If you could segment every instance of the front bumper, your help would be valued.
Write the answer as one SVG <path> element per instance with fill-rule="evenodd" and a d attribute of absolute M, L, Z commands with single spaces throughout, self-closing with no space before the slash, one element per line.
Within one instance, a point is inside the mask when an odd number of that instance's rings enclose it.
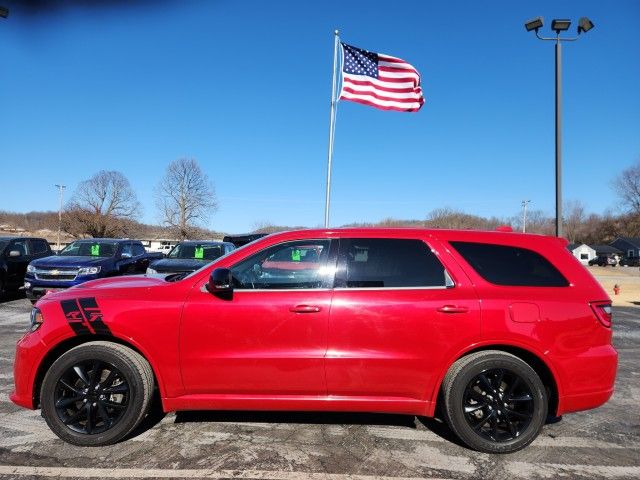
<path fill-rule="evenodd" d="M 33 409 L 37 408 L 38 400 L 34 398 L 35 393 L 34 388 L 38 365 L 40 365 L 46 350 L 45 346 L 38 331 L 26 334 L 17 342 L 14 366 L 14 390 L 9 396 L 10 400 L 14 403 L 25 408 Z"/>

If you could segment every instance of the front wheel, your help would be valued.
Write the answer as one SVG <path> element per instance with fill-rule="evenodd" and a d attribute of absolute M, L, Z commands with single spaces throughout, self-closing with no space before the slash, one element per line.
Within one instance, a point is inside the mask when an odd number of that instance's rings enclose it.
<path fill-rule="evenodd" d="M 452 365 L 443 382 L 443 393 L 445 417 L 449 426 L 464 443 L 475 450 L 488 453 L 510 453 L 524 448 L 536 438 L 545 422 L 548 406 L 546 389 L 536 372 L 525 362 L 516 356 L 500 351 L 482 351 L 463 357 Z"/>
<path fill-rule="evenodd" d="M 72 444 L 82 446 L 99 446 L 113 444 L 123 439 L 139 424 L 148 411 L 154 387 L 153 373 L 149 364 L 141 355 L 127 347 L 109 342 L 98 341 L 86 343 L 71 349 L 56 360 L 45 375 L 41 390 L 41 403 L 42 413 L 51 430 L 62 439 Z"/>

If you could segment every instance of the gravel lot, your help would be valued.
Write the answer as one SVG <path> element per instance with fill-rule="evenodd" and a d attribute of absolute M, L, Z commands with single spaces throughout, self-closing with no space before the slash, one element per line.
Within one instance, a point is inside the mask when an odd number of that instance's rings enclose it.
<path fill-rule="evenodd" d="M 565 416 L 561 421 L 546 425 L 540 437 L 524 451 L 504 456 L 494 456 L 473 452 L 457 444 L 446 427 L 437 421 L 397 415 L 292 413 L 196 412 L 155 416 L 130 440 L 111 447 L 79 448 L 64 443 L 51 433 L 37 411 L 23 410 L 10 403 L 7 396 L 12 387 L 12 368 L 15 342 L 26 329 L 30 305 L 24 298 L 0 303 L 0 478 L 64 477 L 69 478 L 236 478 L 358 480 L 377 478 L 580 478 L 640 478 L 640 307 L 616 307 L 614 314 L 615 344 L 620 354 L 620 366 L 615 396 L 601 409 Z"/>

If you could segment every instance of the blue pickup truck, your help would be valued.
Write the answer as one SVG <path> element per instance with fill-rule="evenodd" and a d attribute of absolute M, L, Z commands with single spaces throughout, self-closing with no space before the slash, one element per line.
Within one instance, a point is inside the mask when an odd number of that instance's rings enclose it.
<path fill-rule="evenodd" d="M 147 253 L 139 240 L 105 239 L 94 238 L 74 241 L 56 255 L 32 261 L 28 266 L 24 281 L 26 295 L 33 303 L 45 294 L 74 286 L 87 281 L 107 277 L 129 274 L 144 274 L 151 261 L 163 258 L 163 253 Z"/>

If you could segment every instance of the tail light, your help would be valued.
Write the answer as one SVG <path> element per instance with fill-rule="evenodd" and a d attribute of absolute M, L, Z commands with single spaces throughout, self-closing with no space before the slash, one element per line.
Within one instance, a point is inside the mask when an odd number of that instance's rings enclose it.
<path fill-rule="evenodd" d="M 612 307 L 610 302 L 591 302 L 590 305 L 595 315 L 602 325 L 608 328 L 610 328 L 612 324 Z"/>

